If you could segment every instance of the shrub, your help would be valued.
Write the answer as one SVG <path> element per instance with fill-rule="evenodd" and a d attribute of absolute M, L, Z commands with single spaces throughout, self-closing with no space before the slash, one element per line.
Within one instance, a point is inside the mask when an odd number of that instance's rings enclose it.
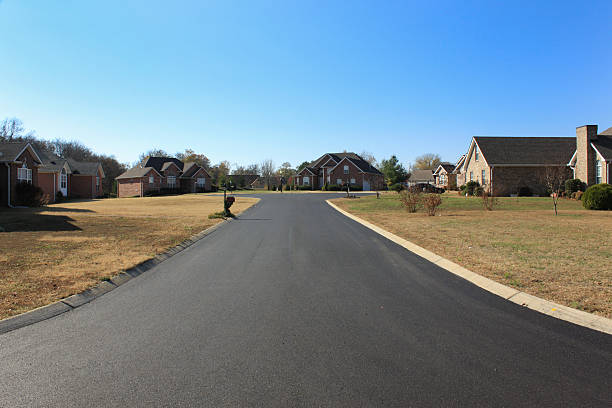
<path fill-rule="evenodd" d="M 402 204 L 407 211 L 414 214 L 422 203 L 422 194 L 418 192 L 413 192 L 405 190 L 400 192 L 400 200 Z"/>
<path fill-rule="evenodd" d="M 16 201 L 17 205 L 22 206 L 35 207 L 42 206 L 48 204 L 49 200 L 49 196 L 43 193 L 41 188 L 30 183 L 25 181 L 17 183 L 15 188 L 16 194 Z"/>
<path fill-rule="evenodd" d="M 533 195 L 533 194 L 530 188 L 526 186 L 523 186 L 519 187 L 517 192 L 517 196 L 522 197 L 529 197 Z"/>
<path fill-rule="evenodd" d="M 297 187 L 296 185 L 296 190 L 312 190 L 312 187 L 308 185 L 298 185 Z"/>
<path fill-rule="evenodd" d="M 482 194 L 480 193 L 479 195 L 479 190 L 480 186 L 479 182 L 475 181 L 470 181 L 461 187 L 462 190 L 461 190 L 464 195 L 466 194 L 472 196 L 477 196 Z"/>
<path fill-rule="evenodd" d="M 572 198 L 576 200 L 582 200 L 582 197 L 584 193 L 583 191 L 576 191 L 571 195 L 571 199 Z"/>
<path fill-rule="evenodd" d="M 404 189 L 404 185 L 401 183 L 395 183 L 390 186 L 390 190 L 395 191 L 398 193 L 400 193 L 400 191 Z"/>
<path fill-rule="evenodd" d="M 336 184 L 331 184 L 327 185 L 327 191 L 340 191 L 342 187 Z"/>
<path fill-rule="evenodd" d="M 427 193 L 429 194 L 424 194 L 422 200 L 423 204 L 426 209 L 429 216 L 434 216 L 436 212 L 438 207 L 442 204 L 442 199 L 439 194 L 431 193 Z"/>
<path fill-rule="evenodd" d="M 574 178 L 576 179 L 569 179 L 565 181 L 565 191 L 568 196 L 570 196 L 574 193 L 579 191 L 584 192 L 586 189 L 586 183 L 582 182 L 580 179 Z"/>
<path fill-rule="evenodd" d="M 465 195 L 465 190 L 466 186 L 465 184 L 458 187 L 458 194 L 461 195 Z"/>
<path fill-rule="evenodd" d="M 612 185 L 604 183 L 600 183 L 602 184 L 593 185 L 587 188 L 582 197 L 582 202 L 584 207 L 591 210 L 612 210 Z"/>
<path fill-rule="evenodd" d="M 417 193 L 434 193 L 441 194 L 445 192 L 444 188 L 439 188 L 430 184 L 426 183 L 420 183 L 410 186 L 408 189 L 409 191 Z"/>
<path fill-rule="evenodd" d="M 353 191 L 361 191 L 364 189 L 360 186 L 355 184 L 351 184 L 350 186 L 350 190 Z M 341 189 L 343 191 L 347 191 L 347 186 L 342 186 Z"/>
<path fill-rule="evenodd" d="M 488 191 L 483 191 L 481 195 L 482 201 L 482 202 L 484 209 L 488 211 L 492 211 L 499 203 L 496 197 L 491 196 Z"/>

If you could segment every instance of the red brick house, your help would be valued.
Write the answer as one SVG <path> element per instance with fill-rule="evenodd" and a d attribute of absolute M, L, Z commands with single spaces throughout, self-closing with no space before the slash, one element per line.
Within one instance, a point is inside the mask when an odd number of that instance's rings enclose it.
<path fill-rule="evenodd" d="M 51 153 L 41 151 L 40 156 L 43 160 L 43 164 L 39 168 L 38 184 L 49 197 L 49 202 L 55 202 L 59 192 L 63 197 L 92 199 L 103 196 L 102 185 L 102 180 L 105 176 L 103 169 L 100 163 L 96 162 L 80 162 L 69 159 L 63 159 Z"/>
<path fill-rule="evenodd" d="M 313 189 L 320 189 L 326 185 L 340 185 L 349 183 L 354 186 L 361 187 L 364 191 L 384 189 L 385 184 L 383 174 L 360 156 L 354 153 L 326 153 L 301 170 L 294 178 L 295 184 L 299 186 L 309 186 Z"/>
<path fill-rule="evenodd" d="M 12 207 L 19 201 L 19 197 L 17 197 L 16 186 L 19 182 L 28 182 L 38 187 L 38 169 L 42 164 L 42 160 L 32 145 L 27 142 L 0 142 L 0 205 Z"/>
<path fill-rule="evenodd" d="M 148 157 L 141 166 L 130 169 L 117 177 L 118 197 L 143 196 L 155 192 L 166 191 L 180 193 L 191 193 L 209 191 L 211 190 L 211 178 L 208 172 L 204 168 L 197 164 L 192 162 L 185 163 L 175 158 L 165 157 Z"/>
<path fill-rule="evenodd" d="M 588 185 L 603 183 L 612 184 L 612 127 L 598 134 L 598 125 L 587 125 L 576 128 L 576 148 L 568 164 L 573 171 L 574 178 L 579 178 Z"/>

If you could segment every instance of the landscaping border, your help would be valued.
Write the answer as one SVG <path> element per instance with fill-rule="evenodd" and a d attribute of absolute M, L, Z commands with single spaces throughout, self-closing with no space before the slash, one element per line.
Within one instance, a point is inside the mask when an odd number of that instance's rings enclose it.
<path fill-rule="evenodd" d="M 86 304 L 151 269 L 174 255 L 176 255 L 210 234 L 219 227 L 233 219 L 229 218 L 202 231 L 175 246 L 168 249 L 152 258 L 140 263 L 133 267 L 122 271 L 111 279 L 103 281 L 97 285 L 84 291 L 52 303 L 21 314 L 0 320 L 0 335 L 56 316 L 72 310 Z M 250 207 L 244 210 L 241 214 L 257 205 L 257 202 Z"/>
<path fill-rule="evenodd" d="M 335 205 L 329 200 L 325 200 L 330 206 L 344 215 L 383 236 L 413 253 L 491 293 L 517 304 L 547 315 L 572 323 L 608 334 L 612 334 L 612 319 L 594 315 L 583 311 L 578 310 L 522 292 L 514 288 L 507 286 L 475 273 L 455 263 L 417 245 L 342 209 Z"/>

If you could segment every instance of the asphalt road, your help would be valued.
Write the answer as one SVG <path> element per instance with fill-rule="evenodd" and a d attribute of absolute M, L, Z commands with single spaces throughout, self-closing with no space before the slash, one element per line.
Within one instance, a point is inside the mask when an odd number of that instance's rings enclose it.
<path fill-rule="evenodd" d="M 325 195 L 264 195 L 258 205 L 181 253 L 87 305 L 54 318 L 0 336 L 0 407 L 178 406 L 540 406 L 612 406 L 612 336 L 569 324 L 502 300 L 416 256 L 336 212 L 324 202 Z"/>

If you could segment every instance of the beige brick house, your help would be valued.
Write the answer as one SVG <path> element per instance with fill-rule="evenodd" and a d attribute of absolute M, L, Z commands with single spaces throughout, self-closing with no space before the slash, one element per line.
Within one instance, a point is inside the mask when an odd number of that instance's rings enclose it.
<path fill-rule="evenodd" d="M 294 178 L 295 184 L 299 186 L 309 186 L 313 189 L 319 189 L 323 188 L 325 184 L 330 185 L 341 185 L 349 183 L 351 185 L 359 187 L 365 191 L 372 190 L 379 190 L 384 188 L 384 177 L 381 172 L 366 161 L 360 156 L 354 153 L 346 152 L 348 153 L 327 153 L 314 161 L 300 171 Z"/>
<path fill-rule="evenodd" d="M 457 188 L 457 175 L 453 172 L 456 166 L 457 165 L 447 162 L 443 162 L 433 171 L 434 185 L 439 188 L 443 188 L 448 190 Z"/>
<path fill-rule="evenodd" d="M 192 162 L 185 163 L 175 158 L 165 157 L 148 157 L 141 166 L 135 167 L 128 170 L 116 178 L 117 182 L 118 197 L 143 196 L 154 192 L 167 191 L 173 191 L 185 193 L 202 192 L 211 190 L 211 178 L 208 172 L 204 168 L 197 164 Z"/>
<path fill-rule="evenodd" d="M 466 154 L 463 154 L 458 160 L 456 163 L 454 168 L 452 172 L 456 177 L 456 182 L 458 188 L 466 183 L 466 175 L 464 167 L 466 156 Z"/>
<path fill-rule="evenodd" d="M 477 136 L 472 138 L 462 169 L 465 173 L 465 182 L 476 181 L 495 196 L 505 196 L 515 194 L 522 188 L 526 187 L 534 194 L 539 195 L 545 193 L 546 189 L 542 181 L 548 168 L 561 168 L 567 170 L 567 178 L 571 178 L 571 173 L 568 163 L 576 149 L 576 139 L 572 137 L 487 137 Z"/>
<path fill-rule="evenodd" d="M 576 128 L 576 144 L 574 153 L 568 164 L 573 171 L 574 177 L 580 179 L 588 185 L 603 183 L 611 184 L 612 150 L 612 127 L 598 134 L 598 125 L 587 125 Z"/>

